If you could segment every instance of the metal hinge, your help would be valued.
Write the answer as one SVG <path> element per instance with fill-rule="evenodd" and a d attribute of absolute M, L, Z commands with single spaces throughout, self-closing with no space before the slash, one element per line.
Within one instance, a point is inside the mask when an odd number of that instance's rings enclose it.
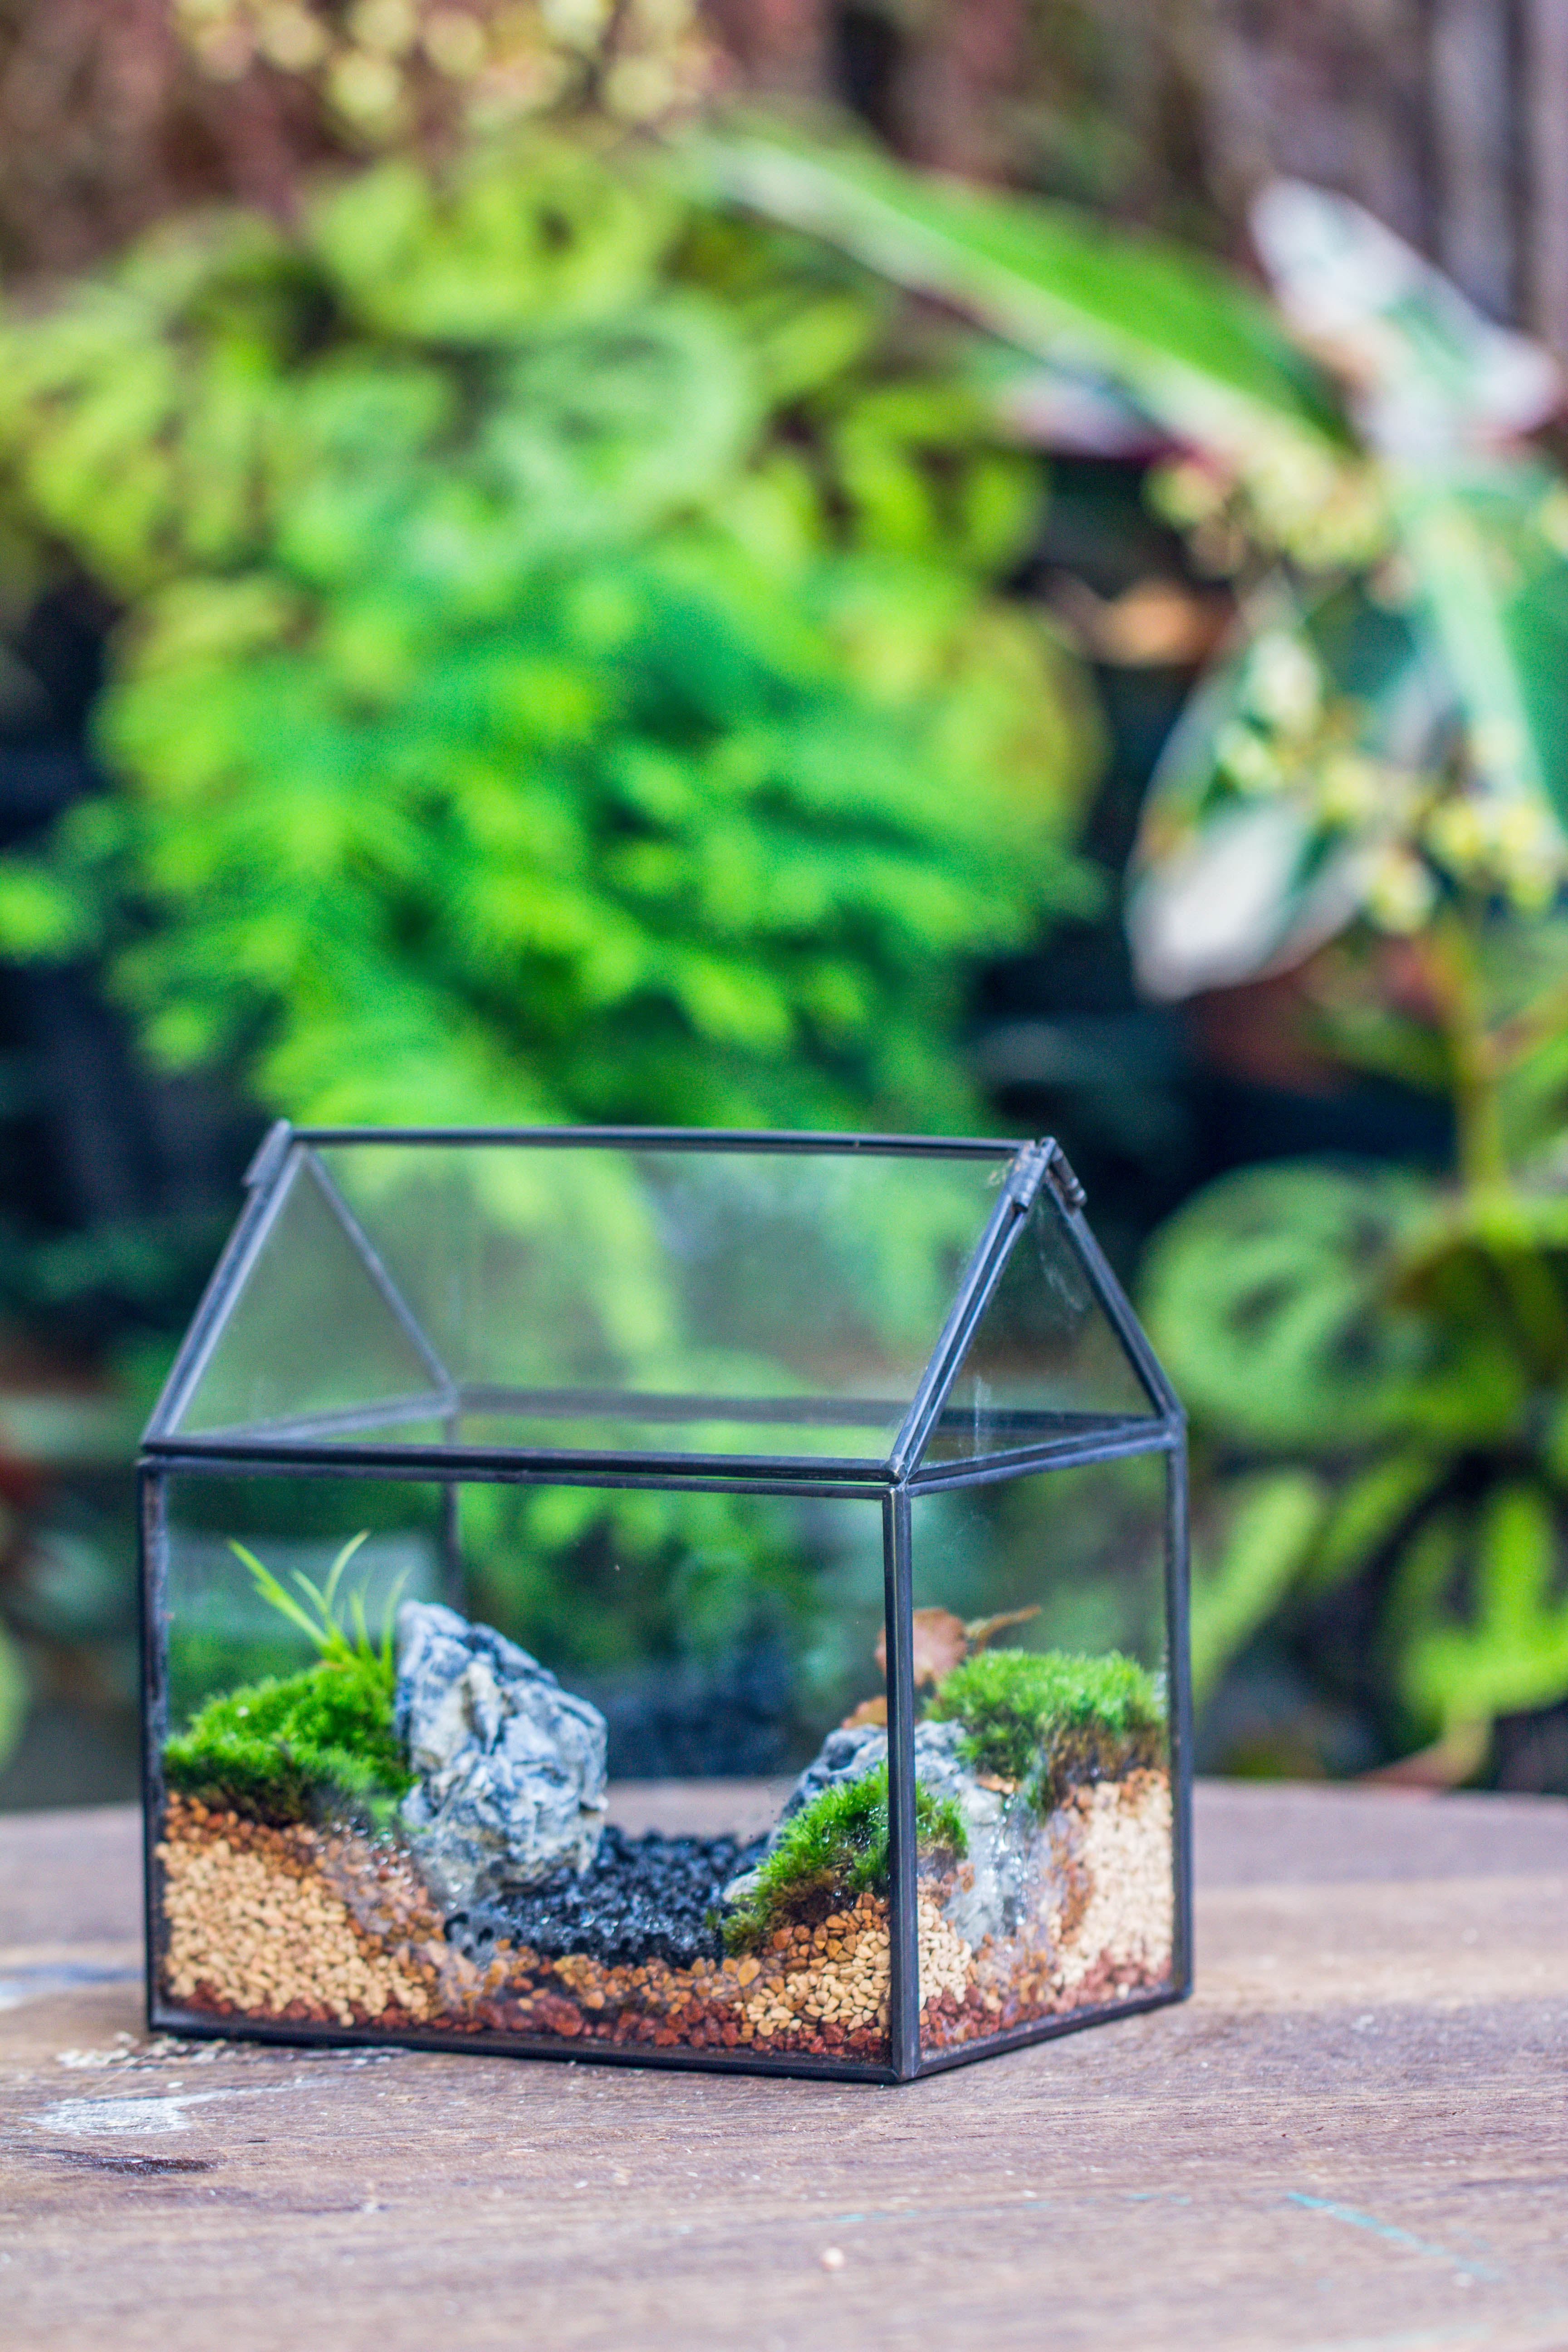
<path fill-rule="evenodd" d="M 1058 1143 L 1050 1137 L 1024 1148 L 1014 1163 L 1007 1181 L 1007 1195 L 1024 1213 L 1033 1205 L 1042 1183 L 1047 1181 L 1063 1208 L 1070 1214 L 1083 1208 L 1088 1196 Z"/>
<path fill-rule="evenodd" d="M 1045 1146 L 1046 1160 L 1043 1173 L 1064 1210 L 1070 1213 L 1080 1212 L 1086 1204 L 1087 1193 L 1060 1147 L 1054 1139 L 1047 1139 Z"/>
<path fill-rule="evenodd" d="M 1049 1143 L 1031 1143 L 1020 1150 L 1008 1170 L 1005 1185 L 1005 1196 L 1023 1214 L 1032 1206 L 1046 1171 Z"/>

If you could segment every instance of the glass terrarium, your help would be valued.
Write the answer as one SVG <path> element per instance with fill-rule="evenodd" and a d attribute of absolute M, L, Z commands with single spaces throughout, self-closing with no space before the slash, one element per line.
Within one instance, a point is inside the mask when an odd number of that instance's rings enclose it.
<path fill-rule="evenodd" d="M 149 1426 L 142 1453 L 150 2016 L 160 2030 L 900 2079 L 1183 1995 L 1189 1989 L 1184 1454 L 1182 1413 L 1082 1216 L 1082 1194 L 1055 1143 L 650 1130 L 300 1131 L 279 1125 L 249 1171 L 247 1204 Z"/>

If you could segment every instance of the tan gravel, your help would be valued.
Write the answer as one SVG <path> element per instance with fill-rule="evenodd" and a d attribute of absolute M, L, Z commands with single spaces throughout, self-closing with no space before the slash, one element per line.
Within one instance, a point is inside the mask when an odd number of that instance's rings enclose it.
<path fill-rule="evenodd" d="M 352 2024 L 392 2021 L 421 2022 L 433 2012 L 454 1958 L 422 1884 L 397 1858 L 349 1831 L 324 1832 L 303 1825 L 275 1829 L 174 1798 L 168 1807 L 163 1838 L 155 1850 L 162 1887 L 163 1990 L 171 2000 L 256 2015 Z"/>

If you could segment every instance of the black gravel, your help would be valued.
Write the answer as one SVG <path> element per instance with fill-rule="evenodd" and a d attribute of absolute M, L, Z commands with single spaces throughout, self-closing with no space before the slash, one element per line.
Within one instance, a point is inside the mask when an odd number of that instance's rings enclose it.
<path fill-rule="evenodd" d="M 765 1842 L 663 1836 L 652 1832 L 634 1838 L 614 1825 L 605 1826 L 594 1864 L 581 1875 L 568 1868 L 531 1888 L 453 1916 L 447 1922 L 447 1937 L 474 1960 L 486 1961 L 498 1937 L 530 1946 L 548 1958 L 582 1952 L 608 1966 L 637 1965 L 657 1958 L 674 1967 L 723 1956 L 722 1937 L 714 1921 L 725 1885 L 761 1858 Z"/>

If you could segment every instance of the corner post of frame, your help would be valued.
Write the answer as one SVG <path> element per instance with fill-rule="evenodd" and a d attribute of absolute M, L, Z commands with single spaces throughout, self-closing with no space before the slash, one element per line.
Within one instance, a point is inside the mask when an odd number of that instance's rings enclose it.
<path fill-rule="evenodd" d="M 889 2059 L 897 2079 L 910 2079 L 920 2071 L 920 2000 L 917 1891 L 918 1861 L 913 1741 L 915 1694 L 912 1627 L 911 1512 L 908 1490 L 900 1486 L 884 1497 L 885 1606 L 888 1676 L 889 1846 Z"/>
<path fill-rule="evenodd" d="M 1180 1997 L 1190 1991 L 1193 1979 L 1193 1866 L 1192 1842 L 1193 1712 L 1188 1623 L 1189 1588 L 1188 1468 L 1184 1429 L 1178 1429 L 1166 1454 L 1166 1599 L 1173 1815 L 1173 1983 Z"/>
<path fill-rule="evenodd" d="M 142 1790 L 145 1997 L 149 2028 L 156 2024 L 158 1960 L 156 1925 L 158 1915 L 155 1852 L 163 1809 L 163 1757 L 168 1725 L 167 1654 L 168 1532 L 166 1475 L 161 1469 L 143 1463 L 138 1468 L 139 1633 L 142 1703 Z"/>

